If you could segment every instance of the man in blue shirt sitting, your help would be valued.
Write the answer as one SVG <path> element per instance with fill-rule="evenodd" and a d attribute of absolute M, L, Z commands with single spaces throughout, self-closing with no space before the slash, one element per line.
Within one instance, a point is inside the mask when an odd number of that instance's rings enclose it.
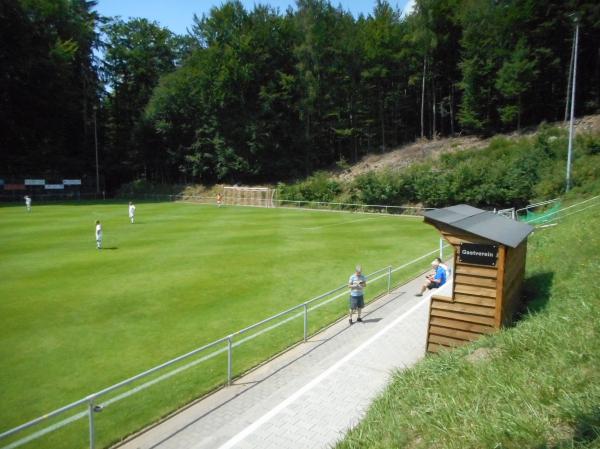
<path fill-rule="evenodd" d="M 427 282 L 421 287 L 421 291 L 414 296 L 422 296 L 424 292 L 428 289 L 438 288 L 445 284 L 446 280 L 446 270 L 441 266 L 437 260 L 435 260 L 431 263 L 434 273 L 427 276 Z"/>

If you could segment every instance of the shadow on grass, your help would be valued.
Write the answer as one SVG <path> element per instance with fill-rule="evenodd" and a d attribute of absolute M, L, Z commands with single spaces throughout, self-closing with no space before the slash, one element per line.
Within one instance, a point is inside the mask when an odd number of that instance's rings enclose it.
<path fill-rule="evenodd" d="M 572 434 L 558 442 L 553 444 L 544 444 L 538 447 L 538 449 L 564 449 L 576 447 L 597 447 L 600 440 L 600 406 L 596 406 L 590 413 L 576 415 L 572 428 Z"/>
<path fill-rule="evenodd" d="M 535 314 L 545 309 L 546 305 L 547 305 L 552 287 L 554 276 L 554 272 L 545 272 L 543 273 L 538 273 L 524 280 L 522 292 L 523 298 L 522 306 L 515 316 L 517 321 L 522 319 L 532 314 Z"/>
<path fill-rule="evenodd" d="M 575 429 L 574 440 L 579 443 L 590 443 L 594 442 L 598 443 L 600 439 L 600 406 L 596 406 L 590 413 L 577 416 Z"/>

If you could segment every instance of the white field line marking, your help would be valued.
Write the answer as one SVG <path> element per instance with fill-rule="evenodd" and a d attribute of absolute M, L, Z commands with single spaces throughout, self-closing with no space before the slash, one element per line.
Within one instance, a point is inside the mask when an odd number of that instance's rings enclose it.
<path fill-rule="evenodd" d="M 550 227 L 553 227 L 557 225 L 559 223 L 553 223 L 545 225 L 540 225 L 536 226 L 536 229 L 542 229 Z"/>
<path fill-rule="evenodd" d="M 309 391 L 328 377 L 339 368 L 355 356 L 377 340 L 395 326 L 418 307 L 423 307 L 424 301 L 419 301 L 412 307 L 389 324 L 341 359 L 327 369 L 301 388 L 244 429 L 218 448 L 221 449 L 229 449 L 253 433 L 262 425 L 274 417 L 274 416 L 294 402 L 301 396 Z M 199 449 L 200 445 L 195 445 L 191 449 Z"/>
<path fill-rule="evenodd" d="M 89 416 L 87 411 L 85 412 L 81 412 L 68 418 L 61 421 L 51 426 L 49 426 L 39 431 L 28 436 L 18 440 L 6 446 L 3 446 L 2 449 L 13 449 L 36 439 L 44 435 L 60 428 L 85 416 Z"/>
<path fill-rule="evenodd" d="M 333 223 L 312 227 L 304 227 L 300 229 L 308 230 L 312 230 L 321 229 L 327 227 L 335 226 L 344 225 L 361 221 L 371 220 L 376 219 L 373 217 L 369 217 L 365 218 L 361 218 L 353 220 Z"/>

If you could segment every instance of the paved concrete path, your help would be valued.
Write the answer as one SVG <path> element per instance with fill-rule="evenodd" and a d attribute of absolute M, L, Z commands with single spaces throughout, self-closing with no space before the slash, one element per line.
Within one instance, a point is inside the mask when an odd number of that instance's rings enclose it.
<path fill-rule="evenodd" d="M 423 280 L 422 276 L 368 305 L 363 312 L 363 322 L 349 325 L 347 317 L 319 334 L 237 380 L 233 385 L 220 390 L 122 445 L 120 449 L 214 449 L 237 448 L 286 449 L 327 448 L 332 446 L 352 427 L 358 423 L 372 401 L 388 383 L 394 370 L 410 366 L 423 357 L 425 353 L 430 294 L 420 297 L 414 296 Z"/>

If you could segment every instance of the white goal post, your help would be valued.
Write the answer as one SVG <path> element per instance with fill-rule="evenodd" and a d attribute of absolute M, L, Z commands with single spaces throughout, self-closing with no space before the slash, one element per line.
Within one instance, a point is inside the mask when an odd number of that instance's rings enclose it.
<path fill-rule="evenodd" d="M 240 205 L 260 207 L 275 207 L 274 199 L 276 191 L 277 190 L 265 187 L 249 187 L 229 186 L 225 186 L 223 190 L 223 203 L 226 205 Z"/>
<path fill-rule="evenodd" d="M 517 220 L 517 217 L 515 207 L 511 208 L 496 210 L 494 212 L 499 215 L 502 215 L 513 220 Z"/>

